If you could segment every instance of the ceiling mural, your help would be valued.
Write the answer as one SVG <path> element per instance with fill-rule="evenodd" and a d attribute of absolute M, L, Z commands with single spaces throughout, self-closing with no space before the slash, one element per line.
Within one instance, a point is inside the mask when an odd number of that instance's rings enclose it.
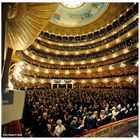
<path fill-rule="evenodd" d="M 104 13 L 107 8 L 109 4 L 105 3 L 84 3 L 79 6 L 80 7 L 74 8 L 73 9 L 68 7 L 67 5 L 67 7 L 62 3 L 56 10 L 50 21 L 54 23 L 55 24 L 62 26 L 68 26 L 73 27 L 81 25 L 81 26 L 87 24 L 91 22 L 99 17 Z"/>

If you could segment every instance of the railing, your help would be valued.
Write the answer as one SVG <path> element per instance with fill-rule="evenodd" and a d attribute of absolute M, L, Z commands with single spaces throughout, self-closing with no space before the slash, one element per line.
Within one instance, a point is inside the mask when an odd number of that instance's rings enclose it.
<path fill-rule="evenodd" d="M 124 132 L 125 132 L 133 127 L 137 127 L 138 125 L 138 116 L 134 116 L 132 117 L 131 117 L 121 120 L 107 124 L 103 126 L 101 126 L 96 129 L 88 130 L 90 131 L 85 131 L 83 135 L 77 136 L 75 137 L 113 137 L 118 136 L 118 135 L 123 133 Z"/>

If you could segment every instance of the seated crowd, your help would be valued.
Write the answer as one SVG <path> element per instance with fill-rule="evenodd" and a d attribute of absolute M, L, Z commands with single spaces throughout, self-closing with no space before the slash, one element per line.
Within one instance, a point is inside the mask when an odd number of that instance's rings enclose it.
<path fill-rule="evenodd" d="M 45 39 L 57 42 L 68 43 L 75 43 L 84 42 L 96 39 L 108 34 L 117 28 L 121 26 L 134 16 L 138 13 L 138 4 L 134 4 L 132 8 L 131 8 L 124 14 L 116 20 L 111 24 L 108 25 L 104 28 L 94 32 L 95 33 L 90 33 L 86 35 L 87 34 L 80 36 L 72 36 L 74 37 L 67 36 L 69 37 L 65 36 L 61 36 L 57 35 L 57 36 L 53 34 L 49 34 L 48 32 L 44 32 L 42 31 L 40 35 L 40 37 L 45 38 Z"/>
<path fill-rule="evenodd" d="M 21 121 L 23 136 L 44 137 L 71 137 L 75 136 L 80 135 L 86 131 L 93 129 L 95 129 L 100 126 L 122 119 L 130 117 L 138 114 L 138 93 L 137 89 L 120 89 L 104 88 L 100 89 L 96 88 L 84 89 L 59 89 L 37 90 L 28 90 L 26 96 L 23 118 Z"/>
<path fill-rule="evenodd" d="M 98 78 L 107 78 L 123 76 L 137 75 L 138 73 L 138 68 L 133 66 L 132 65 L 130 69 L 130 67 L 121 68 L 117 68 L 113 70 L 104 70 L 104 71 L 102 74 L 101 72 L 97 72 L 91 73 L 83 72 L 79 74 L 74 73 L 68 74 L 68 75 L 62 72 L 61 72 L 58 74 L 53 73 L 53 72 L 48 74 L 47 72 L 47 74 L 44 72 L 39 72 L 41 73 L 35 72 L 30 72 L 26 70 L 25 69 L 22 73 L 22 75 L 30 77 L 43 78 L 51 78 L 55 79 L 56 78 L 67 79 L 71 78 L 72 79 L 78 79 L 85 78 L 83 79 Z"/>
<path fill-rule="evenodd" d="M 126 48 L 128 48 L 133 45 L 137 43 L 138 39 L 137 38 L 133 38 L 131 39 L 127 39 L 126 41 L 116 45 L 115 46 L 101 51 L 88 54 L 72 55 L 57 55 L 52 53 L 48 53 L 39 49 L 38 50 L 35 46 L 31 45 L 28 49 L 28 51 L 29 51 L 38 56 L 51 60 L 67 61 L 74 61 L 87 60 L 101 57 L 112 54 L 113 53 L 117 52 Z"/>
<path fill-rule="evenodd" d="M 78 46 L 61 46 L 49 44 L 45 42 L 38 39 L 35 40 L 35 42 L 45 47 L 56 50 L 70 51 L 74 51 L 85 50 L 90 49 L 104 45 L 114 40 L 120 36 L 126 33 L 132 29 L 133 28 L 137 26 L 138 24 L 138 17 L 136 20 L 129 24 L 129 25 L 118 32 L 109 37 L 102 40 L 89 45 L 80 46 L 76 45 Z"/>
<path fill-rule="evenodd" d="M 37 60 L 33 60 L 33 59 L 29 57 L 25 54 L 22 51 L 23 59 L 24 61 L 30 64 L 44 68 L 55 69 L 69 70 L 73 70 L 76 69 L 74 70 L 81 69 L 94 68 L 102 66 L 105 66 L 119 62 L 127 60 L 131 61 L 132 60 L 137 60 L 138 58 L 138 49 L 136 49 L 132 51 L 122 55 L 115 58 L 108 59 L 104 61 L 101 61 L 93 63 L 89 63 L 82 65 L 57 65 L 59 64 L 52 65 L 48 63 L 44 63 Z M 18 52 L 19 54 L 21 53 L 19 52 Z"/>

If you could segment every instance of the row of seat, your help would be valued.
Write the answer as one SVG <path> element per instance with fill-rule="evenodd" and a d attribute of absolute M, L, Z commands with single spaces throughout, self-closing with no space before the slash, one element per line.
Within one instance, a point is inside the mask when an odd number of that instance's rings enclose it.
<path fill-rule="evenodd" d="M 68 61 L 75 61 L 86 60 L 102 57 L 108 55 L 109 55 L 116 52 L 124 49 L 127 48 L 133 44 L 137 43 L 138 41 L 138 39 L 134 37 L 135 38 L 131 38 L 127 39 L 123 42 L 114 46 L 114 47 L 109 48 L 102 51 L 86 54 L 72 55 L 57 55 L 52 53 L 46 52 L 42 50 L 36 48 L 35 46 L 31 45 L 28 49 L 29 52 L 31 52 L 36 55 L 41 57 L 46 58 L 50 60 Z"/>
<path fill-rule="evenodd" d="M 40 35 L 40 37 L 42 37 L 49 40 L 57 42 L 69 43 L 73 43 L 84 42 L 96 39 L 110 33 L 113 29 L 114 30 L 120 26 L 121 26 L 126 22 L 132 17 L 136 14 L 138 13 L 138 4 L 134 4 L 132 8 L 129 9 L 129 11 L 125 11 L 127 12 L 123 15 L 117 20 L 115 20 L 112 24 L 106 25 L 108 26 L 100 30 L 93 33 L 90 33 L 86 35 L 78 36 L 62 36 L 51 34 L 47 33 L 49 32 L 44 32 L 42 31 Z"/>
<path fill-rule="evenodd" d="M 54 50 L 69 51 L 77 51 L 90 49 L 98 47 L 106 44 L 111 42 L 112 41 L 116 39 L 120 36 L 126 33 L 138 25 L 138 18 L 136 19 L 131 23 L 127 26 L 116 33 L 115 33 L 112 35 L 104 39 L 88 45 L 84 45 L 80 46 L 82 45 L 78 46 L 80 45 L 75 46 L 71 46 L 67 45 L 63 46 L 53 45 L 55 44 L 49 44 L 39 39 L 36 39 L 35 42 L 47 48 L 53 49 Z"/>

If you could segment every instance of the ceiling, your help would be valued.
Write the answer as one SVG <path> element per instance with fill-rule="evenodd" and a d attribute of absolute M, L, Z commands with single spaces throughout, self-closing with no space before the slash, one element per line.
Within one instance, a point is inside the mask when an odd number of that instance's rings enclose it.
<path fill-rule="evenodd" d="M 59 6 L 56 10 L 55 12 L 56 14 L 57 12 L 61 15 L 59 16 L 69 15 L 72 13 L 77 16 L 80 17 L 80 13 L 77 15 L 73 13 L 72 11 L 81 11 L 80 9 L 84 9 L 83 14 L 89 11 L 88 10 L 87 6 L 93 13 L 93 15 L 89 18 L 84 18 L 83 20 L 75 18 L 69 17 L 69 16 L 64 19 L 64 17 L 60 18 L 60 20 L 54 20 L 54 18 L 55 14 L 53 16 L 46 25 L 44 29 L 44 31 L 57 35 L 66 35 L 68 36 L 73 35 L 77 36 L 76 35 L 88 34 L 87 33 L 93 32 L 96 30 L 98 30 L 106 26 L 110 23 L 113 23 L 114 20 L 119 18 L 119 16 L 125 12 L 127 8 L 128 8 L 133 4 L 131 3 L 91 3 L 87 3 L 82 6 L 78 8 L 74 9 L 65 8 L 64 6 L 60 5 Z M 72 18 L 72 21 L 66 23 L 66 20 L 70 21 Z M 66 12 L 60 12 L 61 10 L 62 9 Z M 98 11 L 97 9 L 98 6 Z M 71 12 L 67 12 L 70 11 L 71 11 Z"/>
<path fill-rule="evenodd" d="M 8 16 L 7 25 L 8 27 L 6 39 L 7 41 L 7 45 L 15 50 L 22 50 L 28 48 L 34 41 L 38 36 L 41 31 L 46 31 L 50 33 L 62 35 L 70 35 L 85 34 L 99 29 L 105 26 L 117 18 L 128 8 L 133 4 L 127 3 L 124 4 L 120 3 L 83 3 L 80 7 L 74 8 L 68 8 L 62 5 L 62 3 L 16 3 L 14 4 L 9 4 Z M 58 14 L 60 16 L 60 20 L 57 19 L 59 19 L 56 15 Z"/>
<path fill-rule="evenodd" d="M 58 6 L 58 3 L 43 3 L 45 4 L 39 3 L 14 3 L 10 4 L 7 4 L 8 9 L 7 16 L 7 23 L 6 38 L 8 47 L 10 47 L 14 50 L 22 50 L 27 48 L 32 44 L 34 40 L 40 33 L 44 28 L 50 18 L 51 17 Z"/>
<path fill-rule="evenodd" d="M 105 11 L 109 5 L 110 4 L 104 3 L 83 3 L 82 5 L 77 8 L 72 8 L 74 9 L 63 6 L 65 5 L 60 4 L 56 10 L 50 21 L 51 22 L 55 24 L 64 27 L 62 26 L 71 27 L 77 27 L 85 25 L 92 22 L 98 18 L 103 14 L 104 14 Z"/>

